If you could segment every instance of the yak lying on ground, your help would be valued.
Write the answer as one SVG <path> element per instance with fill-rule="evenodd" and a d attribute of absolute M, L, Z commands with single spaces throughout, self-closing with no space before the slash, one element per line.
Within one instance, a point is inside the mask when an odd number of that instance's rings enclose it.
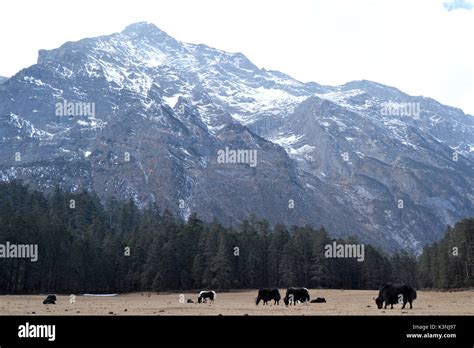
<path fill-rule="evenodd" d="M 55 303 L 57 300 L 56 296 L 54 295 L 48 295 L 46 299 L 43 302 L 43 304 L 55 304 Z"/>
<path fill-rule="evenodd" d="M 259 289 L 258 294 L 256 301 L 256 305 L 258 305 L 260 301 L 263 301 L 263 305 L 268 305 L 268 301 L 274 300 L 274 305 L 279 305 L 279 300 L 280 302 L 281 296 L 279 290 L 276 288 L 271 289 L 269 288 L 262 288 L 264 289 Z"/>
<path fill-rule="evenodd" d="M 199 303 L 207 303 L 207 299 L 210 299 L 210 302 L 213 303 L 216 297 L 216 292 L 211 290 L 212 291 L 202 291 L 199 293 L 198 302 Z"/>
<path fill-rule="evenodd" d="M 315 299 L 310 301 L 310 303 L 326 303 L 326 302 L 325 298 L 318 297 Z"/>
<path fill-rule="evenodd" d="M 388 284 L 383 284 L 380 288 L 378 297 L 375 299 L 378 309 L 382 309 L 383 305 L 385 310 L 390 303 L 392 310 L 394 305 L 392 304 L 403 303 L 402 309 L 404 309 L 407 302 L 410 304 L 410 309 L 412 309 L 412 301 L 415 300 L 417 295 L 415 290 L 411 286 L 404 284 L 394 284 L 386 283 Z"/>
<path fill-rule="evenodd" d="M 296 288 L 293 287 L 288 289 L 287 290 L 284 300 L 285 305 L 289 305 L 291 301 L 295 306 L 297 301 L 307 304 L 310 300 L 310 297 L 309 292 L 307 288 Z"/>

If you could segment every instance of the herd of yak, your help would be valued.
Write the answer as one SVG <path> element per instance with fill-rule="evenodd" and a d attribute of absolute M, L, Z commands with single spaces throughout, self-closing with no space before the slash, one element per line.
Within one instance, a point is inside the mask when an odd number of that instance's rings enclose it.
<path fill-rule="evenodd" d="M 402 308 L 403 310 L 408 302 L 412 310 L 412 302 L 417 298 L 416 290 L 409 285 L 403 284 L 393 284 L 387 283 L 380 286 L 378 297 L 374 299 L 378 309 L 386 308 L 389 304 L 393 310 L 393 304 L 403 304 Z M 324 303 L 326 302 L 325 298 L 318 297 L 318 298 L 311 300 L 308 289 L 303 287 L 300 288 L 292 287 L 287 290 L 283 301 L 286 306 L 291 305 L 296 305 L 297 302 L 306 304 L 311 303 Z M 263 301 L 263 305 L 268 305 L 268 302 L 274 301 L 274 305 L 279 305 L 281 298 L 280 291 L 276 288 L 263 288 L 258 290 L 258 294 L 256 300 L 256 305 Z M 208 299 L 212 304 L 216 298 L 216 292 L 212 290 L 210 291 L 200 291 L 198 299 L 198 303 L 207 303 Z M 188 303 L 192 303 L 192 300 L 188 300 Z"/>
<path fill-rule="evenodd" d="M 411 310 L 413 300 L 416 300 L 416 291 L 411 286 L 404 284 L 392 284 L 389 283 L 381 285 L 378 297 L 374 299 L 378 309 L 386 308 L 389 304 L 393 310 L 393 304 L 403 304 L 402 308 L 403 310 L 408 302 Z M 325 298 L 318 298 L 311 300 L 308 289 L 303 287 L 300 288 L 292 287 L 287 290 L 283 301 L 286 306 L 298 303 L 326 303 Z M 268 305 L 268 302 L 274 301 L 274 305 L 279 305 L 281 298 L 280 291 L 276 288 L 263 288 L 258 291 L 256 301 L 256 305 L 263 301 L 263 305 Z M 212 290 L 208 291 L 200 291 L 197 303 L 207 303 L 209 299 L 212 304 L 216 298 L 216 292 Z M 42 304 L 55 304 L 56 300 L 56 295 L 49 295 Z M 188 303 L 193 303 L 192 299 L 188 299 Z"/>

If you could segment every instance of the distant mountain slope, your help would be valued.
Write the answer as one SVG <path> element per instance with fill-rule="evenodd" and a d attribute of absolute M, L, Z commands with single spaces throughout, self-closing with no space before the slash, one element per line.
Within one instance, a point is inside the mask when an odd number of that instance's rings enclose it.
<path fill-rule="evenodd" d="M 20 177 L 47 191 L 57 184 L 70 191 L 84 188 L 98 192 L 103 197 L 111 196 L 134 200 L 141 206 L 155 201 L 162 208 L 166 207 L 186 218 L 194 210 L 208 220 L 217 219 L 227 224 L 239 222 L 253 214 L 275 223 L 324 225 L 332 235 L 358 235 L 361 239 L 389 249 L 405 247 L 419 250 L 421 245 L 439 238 L 447 225 L 474 213 L 474 117 L 425 97 L 412 97 L 394 88 L 367 81 L 356 81 L 335 87 L 300 82 L 282 73 L 258 68 L 243 55 L 177 41 L 152 24 L 136 22 L 120 33 L 66 43 L 56 50 L 40 51 L 37 64 L 21 71 L 0 86 L 0 178 L 5 181 Z M 218 152 L 227 149 L 257 151 L 258 165 L 218 163 Z M 382 112 L 387 102 L 419 104 L 420 113 L 416 117 Z M 93 103 L 93 113 L 58 117 L 58 105 L 67 107 L 69 103 Z"/>

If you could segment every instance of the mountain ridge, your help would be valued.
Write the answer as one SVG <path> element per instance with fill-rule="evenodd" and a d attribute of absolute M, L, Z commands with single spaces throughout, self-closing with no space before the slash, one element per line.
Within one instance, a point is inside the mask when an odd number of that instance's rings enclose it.
<path fill-rule="evenodd" d="M 98 192 L 101 197 L 132 199 L 141 206 L 156 202 L 185 218 L 195 211 L 208 220 L 217 219 L 226 224 L 239 223 L 253 213 L 275 223 L 324 225 L 333 236 L 355 235 L 388 249 L 405 248 L 420 250 L 421 246 L 440 237 L 446 225 L 474 214 L 474 120 L 458 109 L 443 105 L 429 98 L 409 96 L 395 88 L 364 80 L 333 87 L 298 81 L 283 73 L 258 68 L 241 53 L 229 53 L 206 46 L 179 42 L 153 25 L 142 22 L 127 26 L 122 32 L 66 43 L 54 50 L 40 50 L 37 64 L 22 70 L 0 87 L 0 178 L 4 181 L 21 178 L 48 191 L 57 185 L 71 192 L 83 188 Z M 227 148 L 258 151 L 258 164 L 255 169 L 244 164 L 218 164 L 217 151 Z M 54 104 L 66 101 L 94 103 L 96 114 L 92 116 L 57 117 L 54 112 Z M 382 115 L 383 104 L 388 103 L 420 103 L 420 116 Z M 22 161 L 13 160 L 18 151 Z M 400 198 L 404 203 L 404 208 L 398 208 Z"/>

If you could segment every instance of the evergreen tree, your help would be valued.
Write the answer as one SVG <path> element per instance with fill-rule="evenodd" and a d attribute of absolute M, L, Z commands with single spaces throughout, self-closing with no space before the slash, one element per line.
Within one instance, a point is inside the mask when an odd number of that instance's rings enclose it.
<path fill-rule="evenodd" d="M 210 270 L 211 270 L 213 277 L 211 284 L 212 288 L 223 289 L 229 289 L 231 282 L 231 271 L 230 250 L 229 246 L 227 242 L 226 233 L 222 231 L 219 237 L 219 244 L 218 251 L 211 264 Z"/>

